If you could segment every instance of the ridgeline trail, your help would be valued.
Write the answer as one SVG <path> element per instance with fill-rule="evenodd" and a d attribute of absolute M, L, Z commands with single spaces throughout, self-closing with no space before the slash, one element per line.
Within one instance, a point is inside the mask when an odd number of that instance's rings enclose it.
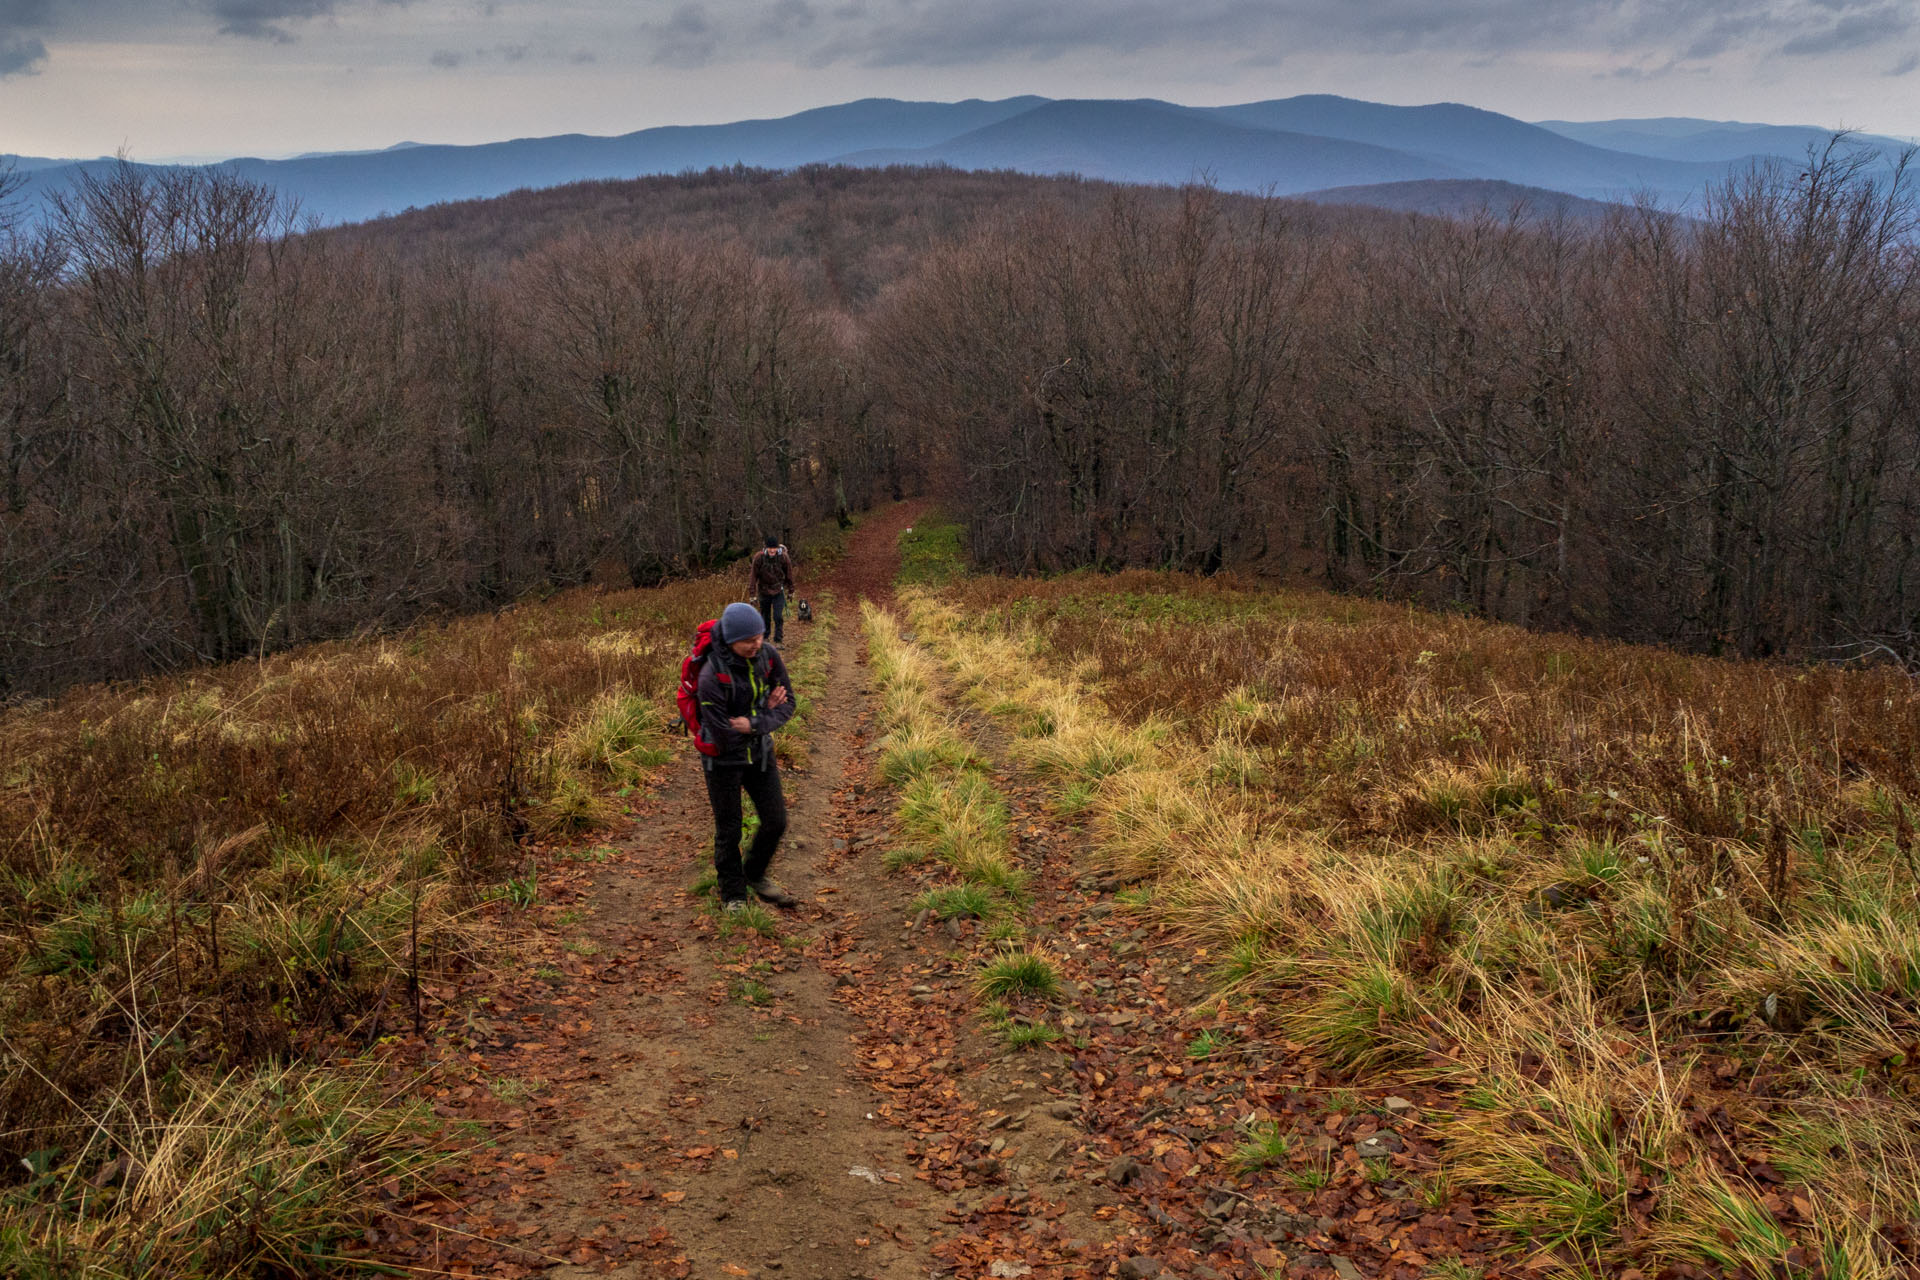
<path fill-rule="evenodd" d="M 779 939 L 715 918 L 709 899 L 690 892 L 710 865 L 711 818 L 695 756 L 682 744 L 589 881 L 577 886 L 561 927 L 566 993 L 584 986 L 590 995 L 527 1001 L 510 990 L 488 995 L 478 1052 L 442 1066 L 442 1111 L 480 1140 L 458 1173 L 464 1197 L 423 1207 L 422 1223 L 404 1234 L 408 1266 L 485 1275 L 642 1276 L 924 1277 L 935 1266 L 927 1247 L 952 1199 L 918 1179 L 886 1098 L 864 1078 L 854 1051 L 869 1033 L 836 995 L 896 946 L 911 885 L 886 882 L 877 869 L 845 858 L 849 830 L 885 808 L 867 790 L 853 731 L 865 712 L 858 604 L 890 599 L 900 536 L 919 508 L 904 504 L 875 513 L 853 532 L 847 552 L 825 580 L 802 580 L 807 596 L 831 595 L 836 618 L 825 689 L 802 690 L 817 703 L 807 768 L 786 775 L 791 828 L 773 875 L 805 901 L 799 910 L 778 914 Z M 788 652 L 805 640 L 807 625 L 788 620 Z M 467 1069 L 473 1082 L 454 1086 L 445 1066 Z"/>
<path fill-rule="evenodd" d="M 1235 1147 L 1261 1117 L 1313 1116 L 1322 1159 L 1434 1168 L 1435 1150 L 1406 1099 L 1321 1117 L 1331 1080 L 1304 1048 L 1267 1035 L 1261 1006 L 1214 993 L 1203 978 L 1213 961 L 1123 907 L 1120 882 L 1086 863 L 1086 834 L 1059 813 L 1045 786 L 1010 763 L 1008 733 L 985 714 L 946 705 L 978 752 L 971 764 L 1004 800 L 1011 853 L 1020 866 L 1022 931 L 1059 969 L 1041 1042 L 1017 1051 L 982 1015 L 981 965 L 999 952 L 990 923 L 926 910 L 919 897 L 952 876 L 938 860 L 888 871 L 898 793 L 874 772 L 880 737 L 859 604 L 891 602 L 901 534 L 924 508 L 904 503 L 868 515 L 827 577 L 802 581 L 807 595 L 832 597 L 835 622 L 823 685 L 800 690 L 814 702 L 804 765 L 786 777 L 791 828 L 773 877 L 804 900 L 761 932 L 695 890 L 710 871 L 711 816 L 692 748 L 681 743 L 609 843 L 542 861 L 538 903 L 525 912 L 513 972 L 471 975 L 457 990 L 429 992 L 443 1012 L 420 1062 L 436 1115 L 466 1142 L 435 1176 L 441 1194 L 403 1200 L 366 1236 L 370 1259 L 419 1275 L 840 1280 L 1030 1280 L 1420 1276 L 1436 1248 L 1486 1264 L 1488 1244 L 1465 1205 L 1423 1207 L 1404 1190 L 1310 1180 L 1283 1198 L 1238 1183 Z M 1233 1047 L 1192 1053 L 1202 1021 Z M 788 654 L 805 645 L 808 627 L 789 621 Z"/>

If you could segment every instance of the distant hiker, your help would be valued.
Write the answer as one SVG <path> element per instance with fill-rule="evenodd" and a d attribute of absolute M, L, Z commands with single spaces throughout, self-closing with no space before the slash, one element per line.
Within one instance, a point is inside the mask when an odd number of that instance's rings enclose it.
<path fill-rule="evenodd" d="M 702 765 L 715 822 L 714 857 L 723 909 L 731 913 L 745 907 L 749 893 L 777 907 L 794 907 L 798 901 L 769 882 L 768 869 L 787 826 L 786 805 L 770 734 L 785 725 L 795 711 L 795 697 L 787 670 L 775 646 L 765 641 L 763 619 L 753 606 L 737 601 L 728 605 L 713 627 L 712 642 L 697 679 Z M 742 789 L 752 800 L 760 825 L 743 863 L 740 848 L 743 825 Z"/>
<path fill-rule="evenodd" d="M 763 548 L 755 552 L 750 562 L 749 577 L 749 591 L 756 601 L 765 631 L 776 645 L 783 643 L 785 604 L 787 595 L 795 589 L 795 583 L 792 558 L 786 547 L 774 535 L 768 535 Z"/>

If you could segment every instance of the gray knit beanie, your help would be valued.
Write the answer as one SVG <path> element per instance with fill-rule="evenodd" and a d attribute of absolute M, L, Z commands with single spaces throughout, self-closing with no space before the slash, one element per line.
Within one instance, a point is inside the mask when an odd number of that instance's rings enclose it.
<path fill-rule="evenodd" d="M 718 629 L 722 643 L 730 644 L 764 634 L 764 622 L 757 608 L 750 604 L 737 601 L 728 605 L 720 617 Z"/>

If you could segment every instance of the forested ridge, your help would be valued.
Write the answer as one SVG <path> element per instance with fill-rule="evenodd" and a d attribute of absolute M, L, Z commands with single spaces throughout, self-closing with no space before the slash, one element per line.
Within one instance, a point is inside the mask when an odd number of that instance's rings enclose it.
<path fill-rule="evenodd" d="M 1920 308 L 1910 180 L 1877 180 L 1837 151 L 1739 177 L 1690 218 L 1626 207 L 1598 228 L 1502 216 L 1442 220 L 1180 191 L 936 170 L 729 172 L 531 192 L 318 234 L 266 190 L 219 174 L 115 172 L 86 181 L 58 202 L 44 233 L 0 233 L 0 699 L 248 654 L 594 580 L 648 583 L 722 563 L 759 539 L 910 491 L 938 492 L 966 520 L 975 557 L 1006 570 L 1239 567 L 1477 610 L 1501 619 L 1744 655 L 1915 659 L 1920 386 L 1912 350 Z"/>

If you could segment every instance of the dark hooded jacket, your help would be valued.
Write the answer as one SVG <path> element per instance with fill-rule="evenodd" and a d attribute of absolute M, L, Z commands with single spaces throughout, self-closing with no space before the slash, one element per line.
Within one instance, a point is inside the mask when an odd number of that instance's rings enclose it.
<path fill-rule="evenodd" d="M 796 698 L 782 657 L 771 643 L 763 644 L 755 659 L 744 659 L 716 639 L 700 672 L 697 685 L 703 735 L 720 749 L 708 762 L 710 766 L 765 766 L 772 757 L 771 734 L 786 724 L 796 710 Z M 736 732 L 728 722 L 739 715 L 749 719 L 753 727 L 747 735 Z M 786 688 L 787 700 L 778 707 L 768 707 L 768 700 L 775 687 Z"/>
<path fill-rule="evenodd" d="M 784 545 L 776 548 L 764 548 L 753 555 L 750 568 L 750 587 L 756 595 L 768 596 L 790 592 L 793 582 L 793 568 L 790 555 Z"/>

